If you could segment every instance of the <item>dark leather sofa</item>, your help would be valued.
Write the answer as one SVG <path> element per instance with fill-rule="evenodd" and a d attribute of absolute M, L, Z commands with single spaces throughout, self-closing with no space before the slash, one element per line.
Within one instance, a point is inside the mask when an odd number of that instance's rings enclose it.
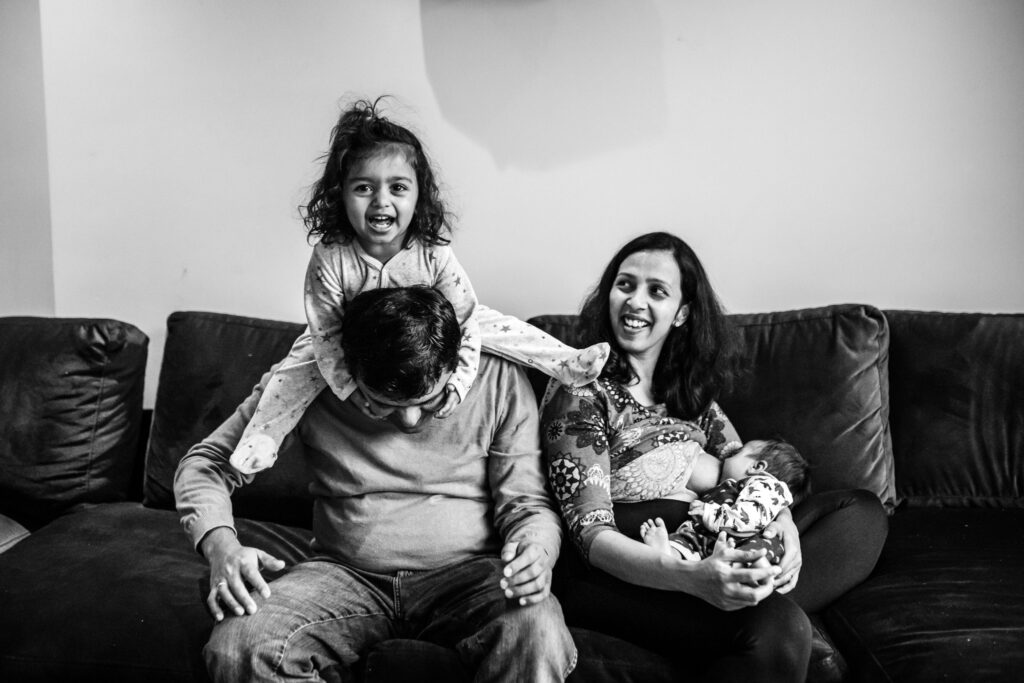
<path fill-rule="evenodd" d="M 857 304 L 806 310 L 733 316 L 745 343 L 749 374 L 721 403 L 746 438 L 782 432 L 811 459 L 814 490 L 859 487 L 876 493 L 892 512 L 885 548 L 871 577 L 812 618 L 816 631 L 809 681 L 1018 681 L 1024 668 L 1024 341 L 1024 316 L 885 311 Z M 173 512 L 172 474 L 183 452 L 226 418 L 268 367 L 285 353 L 301 325 L 218 314 L 172 313 L 153 412 L 142 410 L 142 388 L 148 340 L 135 326 L 111 320 L 0 317 L 0 681 L 208 681 L 199 652 L 212 626 L 202 601 L 207 585 L 205 561 L 193 551 Z M 301 452 L 289 452 L 269 471 L 235 495 L 235 510 L 243 542 L 264 548 L 291 563 L 306 555 L 310 512 Z M 581 659 L 570 681 L 686 681 L 695 678 L 691 666 L 592 630 L 573 628 Z M 451 651 L 416 641 L 387 641 L 367 657 L 357 675 L 367 681 L 469 681 Z M 541 316 L 533 321 L 571 342 L 575 323 L 573 316 Z"/>

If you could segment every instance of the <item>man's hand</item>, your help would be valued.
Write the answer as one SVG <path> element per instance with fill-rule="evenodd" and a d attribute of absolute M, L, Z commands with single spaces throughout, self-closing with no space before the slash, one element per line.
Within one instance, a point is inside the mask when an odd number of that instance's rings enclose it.
<path fill-rule="evenodd" d="M 767 526 L 762 534 L 766 538 L 773 538 L 780 533 L 784 547 L 784 554 L 779 564 L 781 572 L 775 579 L 775 590 L 782 594 L 790 592 L 797 584 L 802 564 L 802 555 L 798 531 L 790 511 L 787 507 L 779 513 L 774 521 Z"/>
<path fill-rule="evenodd" d="M 519 605 L 523 606 L 540 602 L 547 598 L 550 593 L 552 574 L 552 562 L 547 552 L 540 545 L 529 542 L 508 542 L 501 551 L 501 559 L 506 563 L 500 585 L 507 599 L 516 599 Z"/>
<path fill-rule="evenodd" d="M 699 571 L 703 578 L 703 590 L 698 590 L 696 594 L 707 602 L 722 610 L 731 611 L 755 605 L 770 595 L 774 591 L 773 580 L 779 572 L 779 568 L 775 566 L 746 566 L 765 556 L 765 550 L 742 551 L 731 547 L 727 534 L 723 531 L 718 537 L 713 553 L 698 563 Z"/>
<path fill-rule="evenodd" d="M 218 623 L 225 617 L 222 605 L 239 616 L 256 613 L 257 606 L 251 595 L 247 583 L 265 599 L 271 595 L 270 589 L 260 572 L 261 567 L 276 572 L 284 568 L 284 562 L 261 550 L 241 545 L 228 527 L 219 527 L 206 534 L 200 548 L 210 564 L 210 591 L 207 598 L 208 609 Z"/>

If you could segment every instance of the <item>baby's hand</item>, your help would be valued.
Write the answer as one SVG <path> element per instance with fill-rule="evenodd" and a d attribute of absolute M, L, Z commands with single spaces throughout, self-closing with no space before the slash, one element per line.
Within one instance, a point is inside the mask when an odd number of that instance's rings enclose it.
<path fill-rule="evenodd" d="M 695 500 L 690 503 L 689 508 L 688 514 L 692 517 L 701 518 L 703 515 L 704 507 L 704 503 L 699 500 Z"/>
<path fill-rule="evenodd" d="M 454 385 L 449 383 L 445 390 L 446 394 L 444 403 L 434 414 L 435 418 L 442 419 L 449 417 L 460 402 L 461 399 Z"/>

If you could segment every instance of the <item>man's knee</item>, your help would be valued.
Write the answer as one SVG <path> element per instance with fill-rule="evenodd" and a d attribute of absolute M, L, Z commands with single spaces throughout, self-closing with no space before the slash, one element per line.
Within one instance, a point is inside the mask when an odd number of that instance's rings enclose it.
<path fill-rule="evenodd" d="M 207 669 L 214 681 L 248 680 L 252 678 L 258 665 L 259 655 L 259 645 L 267 645 L 267 634 L 262 629 L 261 621 L 258 614 L 239 617 L 230 615 L 214 626 L 212 633 L 203 651 Z"/>

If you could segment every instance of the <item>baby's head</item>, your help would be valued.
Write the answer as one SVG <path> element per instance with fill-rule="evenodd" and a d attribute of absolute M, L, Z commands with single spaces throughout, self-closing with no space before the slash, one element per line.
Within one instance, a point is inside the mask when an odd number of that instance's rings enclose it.
<path fill-rule="evenodd" d="M 416 198 L 413 215 L 402 235 L 405 247 L 414 238 L 429 244 L 447 244 L 449 215 L 440 196 L 440 191 L 425 150 L 416 135 L 407 128 L 391 121 L 379 113 L 380 98 L 372 103 L 361 99 L 342 113 L 331 135 L 330 149 L 326 155 L 323 174 L 313 187 L 309 203 L 304 207 L 303 218 L 310 236 L 320 236 L 326 243 L 347 241 L 361 237 L 349 218 L 346 204 L 346 185 L 353 172 L 371 162 L 392 160 L 411 169 L 414 176 Z"/>
<path fill-rule="evenodd" d="M 809 465 L 793 445 L 779 439 L 749 441 L 741 448 L 723 461 L 721 479 L 740 479 L 757 474 L 768 473 L 787 484 L 796 504 L 805 497 L 810 491 Z"/>

